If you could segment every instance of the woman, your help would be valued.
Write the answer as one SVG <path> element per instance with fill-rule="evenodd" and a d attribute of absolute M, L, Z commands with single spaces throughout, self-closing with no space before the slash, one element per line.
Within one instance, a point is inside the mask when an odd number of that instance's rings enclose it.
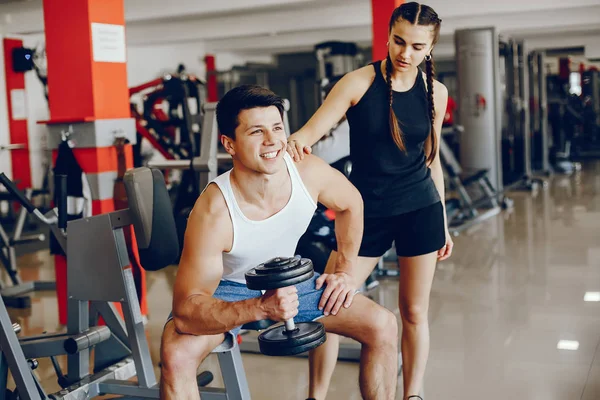
<path fill-rule="evenodd" d="M 361 275 L 353 277 L 358 285 L 366 279 L 384 253 L 395 243 L 400 273 L 399 301 L 402 323 L 402 348 L 404 399 L 419 400 L 429 351 L 428 305 L 436 263 L 449 257 L 452 253 L 453 243 L 448 232 L 444 203 L 444 180 L 438 152 L 438 144 L 448 96 L 446 87 L 434 79 L 432 51 L 439 38 L 441 20 L 432 8 L 412 2 L 396 7 L 390 19 L 387 58 L 347 74 L 342 78 L 307 124 L 289 138 L 288 151 L 297 162 L 310 152 L 310 147 L 346 114 L 350 127 L 350 155 L 353 165 L 350 179 L 363 195 L 365 219 L 358 269 Z M 328 334 L 328 342 L 310 354 L 311 371 L 310 398 L 324 400 L 337 358 L 338 338 Z M 326 313 L 336 314 L 344 300 L 338 302 L 334 292 L 325 306 Z M 328 267 L 335 265 L 335 250 L 328 263 Z M 425 60 L 426 73 L 418 66 Z M 327 363 L 314 363 L 316 359 L 327 359 Z M 326 366 L 317 371 L 316 365 Z"/>

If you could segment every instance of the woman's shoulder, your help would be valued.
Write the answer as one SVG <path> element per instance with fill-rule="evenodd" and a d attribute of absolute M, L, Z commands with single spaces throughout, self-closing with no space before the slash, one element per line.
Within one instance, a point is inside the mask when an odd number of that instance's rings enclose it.
<path fill-rule="evenodd" d="M 374 65 L 370 64 L 352 71 L 348 73 L 340 80 L 340 84 L 342 84 L 342 90 L 348 94 L 351 101 L 351 106 L 358 104 L 363 97 L 365 95 L 376 79 L 376 74 Z"/>
<path fill-rule="evenodd" d="M 436 79 L 433 79 L 433 90 L 434 98 L 436 102 L 440 101 L 446 101 L 448 97 L 448 90 L 446 86 L 441 82 Z M 422 71 L 421 74 L 425 85 L 425 89 L 428 90 L 427 77 L 426 72 Z"/>
<path fill-rule="evenodd" d="M 355 84 L 360 83 L 372 83 L 376 75 L 376 69 L 380 63 L 372 63 L 357 69 L 346 74 L 347 80 Z"/>

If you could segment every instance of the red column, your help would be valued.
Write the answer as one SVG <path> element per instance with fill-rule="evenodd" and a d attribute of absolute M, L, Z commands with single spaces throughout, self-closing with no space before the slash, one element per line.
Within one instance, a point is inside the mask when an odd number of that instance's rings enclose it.
<path fill-rule="evenodd" d="M 29 156 L 27 116 L 26 112 L 27 108 L 25 93 L 25 81 L 23 72 L 15 72 L 13 69 L 13 49 L 23 47 L 23 40 L 9 39 L 3 39 L 4 59 L 4 63 L 6 82 L 6 92 L 8 108 L 8 123 L 10 139 L 10 144 L 22 144 L 26 146 L 22 149 L 11 150 L 12 180 L 18 182 L 17 186 L 22 190 L 32 186 L 31 177 L 30 154 Z"/>
<path fill-rule="evenodd" d="M 372 10 L 372 31 L 373 35 L 372 48 L 372 56 L 373 60 L 378 60 L 385 59 L 387 55 L 387 48 L 386 44 L 388 40 L 389 20 L 394 9 L 405 2 L 402 0 L 371 0 Z"/>
<path fill-rule="evenodd" d="M 210 102 L 216 102 L 219 100 L 218 95 L 218 91 L 216 69 L 215 56 L 210 54 L 205 56 L 206 73 L 207 81 L 207 100 Z"/>
<path fill-rule="evenodd" d="M 60 140 L 60 133 L 72 124 L 76 145 L 74 154 L 93 187 L 92 209 L 94 214 L 107 213 L 115 210 L 112 187 L 117 173 L 117 157 L 114 142 L 115 135 L 125 135 L 130 141 L 135 142 L 135 121 L 131 118 L 127 80 L 125 34 L 124 0 L 43 0 L 48 75 L 52 78 L 48 81 L 50 120 L 45 122 L 49 125 L 49 146 L 56 149 Z M 59 301 L 59 322 L 66 324 L 66 262 L 57 259 L 57 294 Z M 128 159 L 132 159 L 132 148 L 128 145 L 126 152 Z M 141 307 L 145 312 L 145 294 L 142 290 Z M 68 10 L 68 22 L 65 24 L 65 10 Z"/>

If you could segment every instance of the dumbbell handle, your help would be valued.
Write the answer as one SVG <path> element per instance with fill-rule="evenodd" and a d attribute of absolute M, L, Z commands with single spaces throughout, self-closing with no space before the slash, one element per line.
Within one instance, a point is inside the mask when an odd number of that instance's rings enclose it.
<path fill-rule="evenodd" d="M 286 320 L 285 323 L 286 331 L 290 332 L 295 330 L 296 328 L 295 323 L 293 319 L 293 318 Z"/>

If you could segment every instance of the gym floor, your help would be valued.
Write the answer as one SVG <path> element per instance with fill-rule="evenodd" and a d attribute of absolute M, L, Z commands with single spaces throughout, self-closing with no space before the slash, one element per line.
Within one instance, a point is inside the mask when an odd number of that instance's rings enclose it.
<path fill-rule="evenodd" d="M 600 163 L 586 163 L 581 171 L 570 177 L 556 176 L 551 179 L 549 187 L 533 196 L 529 193 L 511 193 L 515 206 L 512 214 L 501 214 L 456 238 L 453 258 L 439 264 L 433 287 L 430 310 L 431 352 L 425 382 L 426 399 L 489 400 L 511 399 L 544 400 L 600 400 L 600 302 L 584 302 L 585 292 L 600 292 Z M 307 360 L 303 358 L 273 358 L 260 355 L 242 354 L 253 399 L 304 399 L 307 393 L 308 375 Z M 148 273 L 149 319 L 147 330 L 154 362 L 158 362 L 162 326 L 170 310 L 176 268 L 172 267 L 155 273 Z M 36 293 L 30 310 L 9 309 L 13 321 L 21 324 L 26 335 L 59 330 L 55 293 Z M 339 362 L 330 389 L 329 399 L 360 399 L 357 384 L 358 368 L 357 363 Z M 19 262 L 24 280 L 54 279 L 53 261 L 47 250 L 21 256 Z M 388 277 L 373 295 L 397 314 L 397 281 Z M 39 377 L 49 393 L 59 389 L 49 360 L 40 360 Z M 213 385 L 221 384 L 216 357 L 211 356 L 201 368 L 212 370 L 216 378 Z M 560 340 L 574 347 L 578 350 L 563 350 L 556 348 Z M 398 393 L 402 384 L 399 379 Z"/>

